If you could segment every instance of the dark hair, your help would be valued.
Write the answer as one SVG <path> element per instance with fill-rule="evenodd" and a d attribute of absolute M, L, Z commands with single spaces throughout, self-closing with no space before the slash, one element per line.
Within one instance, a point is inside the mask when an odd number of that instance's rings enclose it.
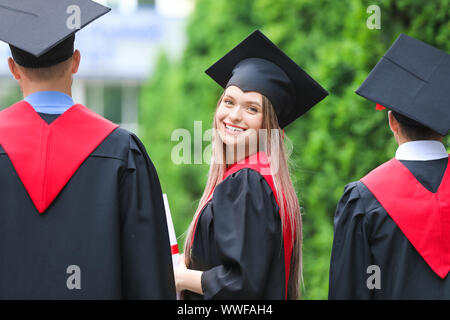
<path fill-rule="evenodd" d="M 399 123 L 401 132 L 409 139 L 412 140 L 428 140 L 435 139 L 441 137 L 441 135 L 435 131 L 425 126 L 420 123 L 401 114 L 394 111 L 392 111 L 394 117 Z"/>

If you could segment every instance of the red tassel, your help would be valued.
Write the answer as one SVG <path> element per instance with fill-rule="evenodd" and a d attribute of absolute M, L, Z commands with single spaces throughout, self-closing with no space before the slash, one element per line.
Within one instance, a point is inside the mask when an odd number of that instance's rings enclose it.
<path fill-rule="evenodd" d="M 384 110 L 387 109 L 383 106 L 379 104 L 376 104 L 376 110 Z"/>

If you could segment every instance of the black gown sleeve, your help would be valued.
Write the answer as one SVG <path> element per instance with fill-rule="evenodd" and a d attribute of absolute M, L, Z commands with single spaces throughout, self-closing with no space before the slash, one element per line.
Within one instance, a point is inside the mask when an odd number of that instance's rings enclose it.
<path fill-rule="evenodd" d="M 131 134 L 127 168 L 121 177 L 120 186 L 121 229 L 122 271 L 122 290 L 124 299 L 175 299 L 175 290 L 172 261 L 170 253 L 170 245 L 161 188 L 156 171 L 143 145 L 136 136 Z"/>
<path fill-rule="evenodd" d="M 243 169 L 230 176 L 216 187 L 211 203 L 213 215 L 215 235 L 215 245 L 221 264 L 202 273 L 202 286 L 204 299 L 261 299 L 266 285 L 266 280 L 271 270 L 271 265 L 276 256 L 280 254 L 279 249 L 279 244 L 282 240 L 281 223 L 276 202 L 270 187 L 260 174 L 250 169 Z"/>
<path fill-rule="evenodd" d="M 368 214 L 364 205 L 364 200 L 360 195 L 358 185 L 362 182 L 354 182 L 349 184 L 345 188 L 344 193 L 336 209 L 334 221 L 334 237 L 331 258 L 329 282 L 329 299 L 371 299 L 372 295 L 372 291 L 367 287 L 367 281 L 371 274 L 367 273 L 367 269 L 371 264 L 371 254 L 369 243 L 370 231 L 370 225 L 368 221 Z"/>

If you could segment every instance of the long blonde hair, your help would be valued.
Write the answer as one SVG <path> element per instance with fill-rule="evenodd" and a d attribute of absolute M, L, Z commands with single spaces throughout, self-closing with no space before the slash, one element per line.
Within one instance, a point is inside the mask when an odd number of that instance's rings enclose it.
<path fill-rule="evenodd" d="M 280 215 L 283 228 L 289 223 L 292 236 L 293 251 L 291 257 L 290 272 L 288 286 L 288 295 L 289 299 L 297 299 L 300 294 L 299 286 L 302 280 L 302 221 L 298 199 L 291 180 L 288 167 L 288 156 L 285 149 L 284 139 L 284 135 L 279 134 L 281 130 L 273 107 L 270 101 L 263 95 L 262 97 L 263 121 L 261 129 L 267 130 L 267 140 L 263 143 L 259 142 L 259 148 L 264 148 L 270 163 L 277 162 L 277 170 L 273 170 L 273 166 L 271 164 L 272 176 L 277 195 L 276 195 L 280 209 Z M 221 182 L 227 168 L 226 149 L 225 145 L 217 134 L 217 128 L 216 117 L 214 114 L 213 126 L 212 157 L 207 180 L 206 186 L 193 219 L 188 229 L 184 249 L 186 265 L 190 267 L 192 262 L 191 251 L 191 245 L 193 234 L 195 224 L 201 211 L 215 187 Z M 219 107 L 224 95 L 223 93 L 216 106 Z M 278 134 L 273 134 L 274 129 Z M 218 160 L 216 157 L 222 157 Z"/>

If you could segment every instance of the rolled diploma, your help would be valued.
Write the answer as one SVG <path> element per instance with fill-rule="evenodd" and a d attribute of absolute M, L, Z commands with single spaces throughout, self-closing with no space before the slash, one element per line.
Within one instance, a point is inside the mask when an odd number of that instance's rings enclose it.
<path fill-rule="evenodd" d="M 167 196 L 166 194 L 163 194 L 163 198 L 164 202 L 166 217 L 168 229 L 169 238 L 170 242 L 171 254 L 174 268 L 178 265 L 179 261 L 179 256 L 180 256 L 178 247 L 177 240 L 171 215 L 170 209 Z M 179 293 L 177 293 L 177 299 L 179 299 Z"/>

